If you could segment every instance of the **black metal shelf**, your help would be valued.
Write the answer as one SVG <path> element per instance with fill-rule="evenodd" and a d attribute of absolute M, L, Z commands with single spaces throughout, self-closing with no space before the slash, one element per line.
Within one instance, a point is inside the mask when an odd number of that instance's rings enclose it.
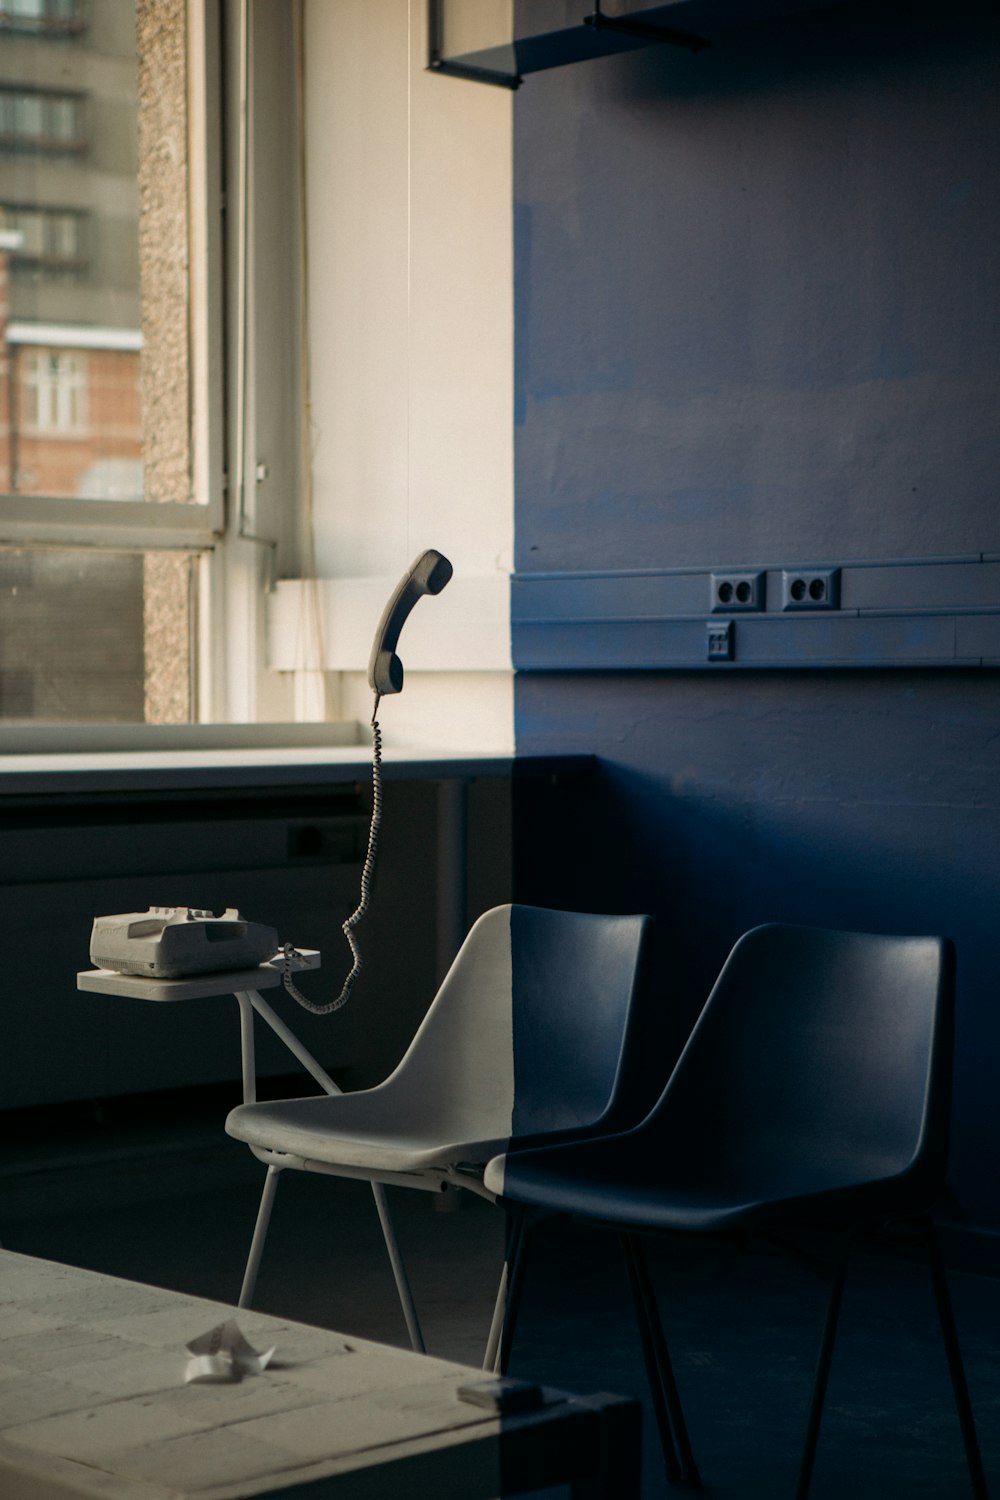
<path fill-rule="evenodd" d="M 428 0 L 428 70 L 441 74 L 514 89 L 530 74 L 660 44 L 697 51 L 710 45 L 714 37 L 734 28 L 823 8 L 823 0 L 675 0 L 669 4 L 652 5 L 624 16 L 607 15 L 601 8 L 601 0 L 593 0 L 594 9 L 568 26 L 510 39 L 496 45 L 452 55 L 445 51 L 445 21 L 447 0 Z"/>

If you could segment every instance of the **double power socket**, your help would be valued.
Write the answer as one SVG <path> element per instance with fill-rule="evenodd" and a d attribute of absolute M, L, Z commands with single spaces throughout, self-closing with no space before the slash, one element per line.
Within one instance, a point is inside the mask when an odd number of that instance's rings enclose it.
<path fill-rule="evenodd" d="M 840 568 L 822 569 L 786 569 L 781 572 L 781 611 L 802 611 L 837 610 L 840 606 Z M 767 572 L 761 571 L 712 572 L 710 612 L 714 614 L 761 612 L 766 610 Z"/>

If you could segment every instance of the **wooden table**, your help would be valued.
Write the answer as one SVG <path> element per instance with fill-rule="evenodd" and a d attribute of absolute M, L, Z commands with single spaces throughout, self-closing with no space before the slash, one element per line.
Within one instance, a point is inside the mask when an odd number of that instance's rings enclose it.
<path fill-rule="evenodd" d="M 458 1398 L 459 1387 L 484 1381 L 480 1371 L 286 1320 L 0 1250 L 0 1494 L 7 1500 L 240 1500 L 275 1495 L 284 1500 L 449 1500 L 483 1500 L 569 1482 L 574 1500 L 632 1500 L 639 1495 L 640 1409 L 635 1400 L 605 1395 L 582 1398 L 546 1390 L 539 1410 L 503 1418 Z M 184 1384 L 188 1341 L 233 1316 L 255 1349 L 277 1348 L 269 1368 L 236 1384 Z"/>

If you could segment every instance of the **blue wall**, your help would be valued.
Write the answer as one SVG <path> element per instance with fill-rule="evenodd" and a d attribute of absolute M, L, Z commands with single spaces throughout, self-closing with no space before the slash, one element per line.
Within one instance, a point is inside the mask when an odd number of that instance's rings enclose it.
<path fill-rule="evenodd" d="M 533 76 L 515 97 L 516 293 L 516 553 L 519 572 L 625 569 L 1000 555 L 997 246 L 1000 241 L 1000 27 L 990 6 L 843 5 L 729 32 L 697 56 L 661 48 Z M 565 672 L 557 664 L 517 676 L 517 733 L 520 752 L 592 751 L 601 761 L 599 816 L 587 827 L 585 805 L 552 815 L 545 858 L 522 864 L 521 894 L 660 916 L 665 997 L 682 1032 L 736 935 L 757 921 L 780 919 L 881 930 L 948 932 L 958 943 L 960 988 L 952 1183 L 968 1219 L 1000 1226 L 1000 994 L 995 937 L 1000 877 L 1000 694 L 994 670 Z"/>

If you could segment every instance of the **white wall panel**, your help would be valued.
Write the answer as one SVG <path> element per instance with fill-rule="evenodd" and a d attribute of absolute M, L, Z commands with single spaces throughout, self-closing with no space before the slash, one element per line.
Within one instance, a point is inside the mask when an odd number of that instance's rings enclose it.
<path fill-rule="evenodd" d="M 511 101 L 509 94 L 427 74 L 424 0 L 307 0 L 305 106 L 311 414 L 316 569 L 319 578 L 373 579 L 381 592 L 427 546 L 448 554 L 459 577 L 508 576 L 513 553 L 513 494 Z M 472 694 L 484 719 L 503 725 L 499 749 L 512 744 L 512 698 L 509 679 L 509 617 L 492 620 L 497 639 L 490 655 L 505 668 L 459 690 L 467 705 Z M 368 640 L 378 619 L 361 589 L 353 628 Z"/>

